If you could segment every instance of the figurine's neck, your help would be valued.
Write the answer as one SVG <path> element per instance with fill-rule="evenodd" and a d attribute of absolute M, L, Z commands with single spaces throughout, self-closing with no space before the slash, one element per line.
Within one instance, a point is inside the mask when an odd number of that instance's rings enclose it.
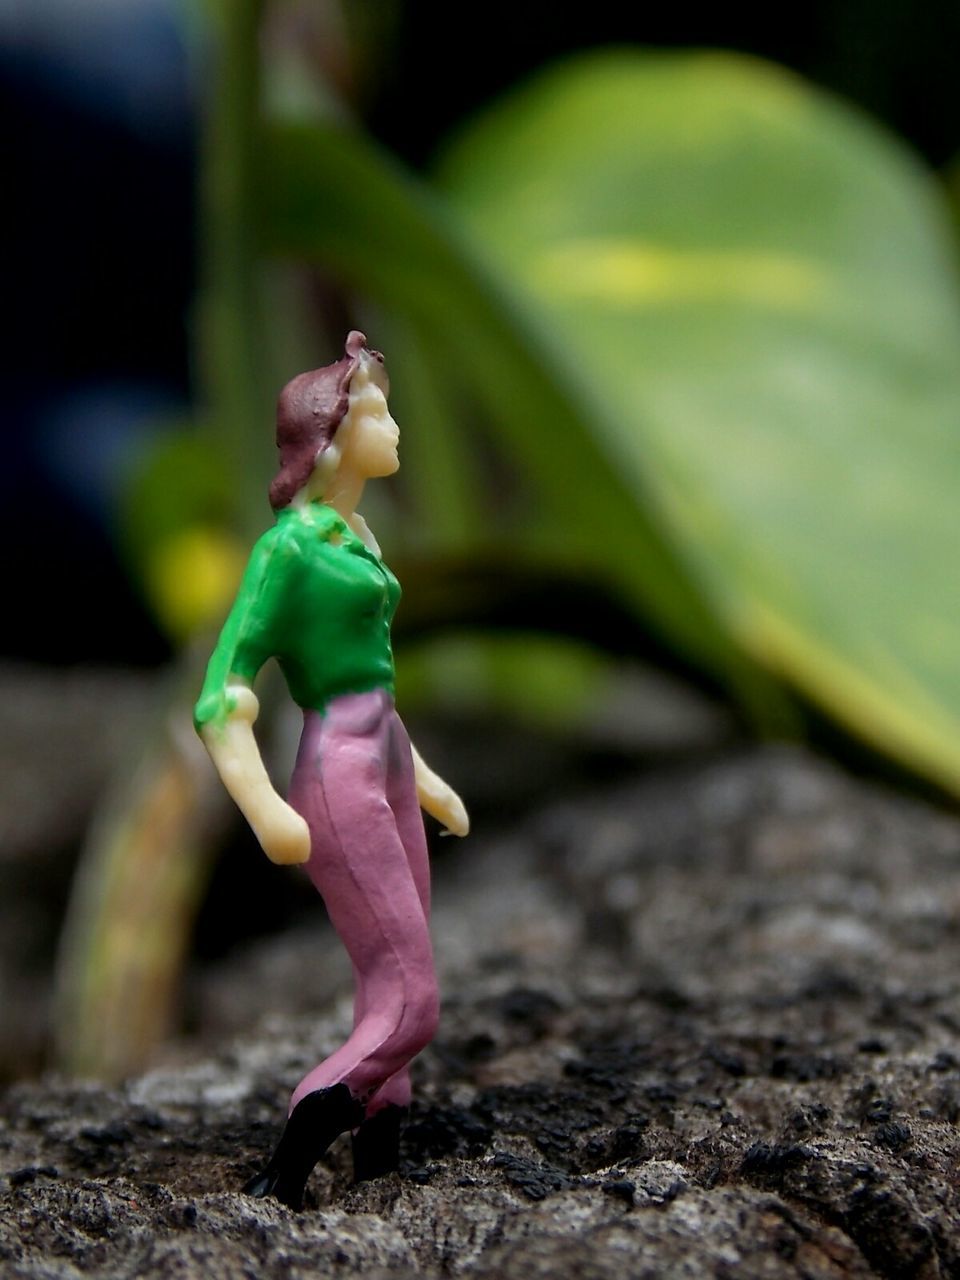
<path fill-rule="evenodd" d="M 323 484 L 310 482 L 305 486 L 304 497 L 307 501 L 319 500 L 332 507 L 342 518 L 345 522 L 350 523 L 362 496 L 366 478 L 349 469 L 342 466 Z"/>
<path fill-rule="evenodd" d="M 335 509 L 348 524 L 355 513 L 361 499 L 365 482 L 364 478 L 353 474 L 344 475 L 342 467 L 332 479 L 323 496 L 326 503 Z"/>

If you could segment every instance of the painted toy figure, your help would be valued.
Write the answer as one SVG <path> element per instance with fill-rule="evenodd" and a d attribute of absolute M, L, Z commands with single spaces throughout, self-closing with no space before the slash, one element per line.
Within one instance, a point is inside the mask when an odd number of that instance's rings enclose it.
<path fill-rule="evenodd" d="M 276 430 L 281 466 L 269 492 L 277 523 L 258 540 L 207 671 L 194 719 L 215 766 L 271 861 L 285 865 L 303 862 L 353 963 L 355 982 L 354 1027 L 345 1044 L 306 1075 L 294 1091 L 283 1136 L 268 1164 L 244 1189 L 299 1208 L 309 1172 L 338 1135 L 352 1129 L 355 1178 L 362 1180 L 397 1168 L 400 1123 L 410 1100 L 409 1063 L 433 1037 L 438 1021 L 438 994 L 428 927 L 430 884 L 421 806 L 458 836 L 468 832 L 468 818 L 460 798 L 414 752 L 394 708 L 390 625 L 401 593 L 357 507 L 366 480 L 396 472 L 399 431 L 387 408 L 388 381 L 380 353 L 367 349 L 364 334 L 349 334 L 343 360 L 293 379 L 279 395 Z M 251 730 L 260 708 L 251 683 L 269 657 L 276 657 L 295 701 L 304 709 L 303 735 L 286 802 L 274 791 Z"/>

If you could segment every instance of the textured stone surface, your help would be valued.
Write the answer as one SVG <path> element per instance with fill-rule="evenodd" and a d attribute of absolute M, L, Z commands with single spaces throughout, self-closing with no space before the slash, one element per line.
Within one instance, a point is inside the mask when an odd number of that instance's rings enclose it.
<path fill-rule="evenodd" d="M 47 1079 L 11 1088 L 0 1112 L 0 1275 L 15 1277 L 317 1276 L 612 1277 L 934 1277 L 960 1274 L 960 822 L 929 806 L 872 788 L 798 752 L 769 748 L 666 769 L 550 804 L 497 840 L 478 837 L 446 854 L 439 865 L 435 936 L 447 996 L 441 1035 L 418 1063 L 416 1104 L 405 1138 L 402 1174 L 351 1188 L 347 1145 L 337 1145 L 317 1171 L 302 1215 L 235 1192 L 272 1144 L 287 1093 L 309 1063 L 336 1044 L 350 1019 L 346 967 L 320 921 L 194 976 L 197 1007 L 204 1011 L 206 1040 L 174 1048 L 164 1066 L 116 1091 Z"/>

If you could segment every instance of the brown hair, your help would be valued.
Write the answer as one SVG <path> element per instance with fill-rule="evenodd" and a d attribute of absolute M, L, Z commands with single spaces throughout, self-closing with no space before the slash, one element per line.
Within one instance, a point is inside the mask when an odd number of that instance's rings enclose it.
<path fill-rule="evenodd" d="M 383 355 L 366 347 L 366 335 L 355 330 L 348 334 L 345 344 L 345 356 L 337 362 L 299 375 L 286 384 L 278 397 L 276 437 L 280 458 L 280 468 L 270 487 L 269 500 L 275 511 L 287 506 L 308 481 L 321 455 L 329 446 L 347 412 L 351 379 L 364 358 L 377 361 L 383 366 Z M 385 371 L 381 377 L 385 386 Z"/>

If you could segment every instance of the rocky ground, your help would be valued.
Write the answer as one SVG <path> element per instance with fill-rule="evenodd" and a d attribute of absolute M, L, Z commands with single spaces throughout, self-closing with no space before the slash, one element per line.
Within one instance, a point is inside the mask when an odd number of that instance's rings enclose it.
<path fill-rule="evenodd" d="M 173 1048 L 162 1067 L 115 1090 L 46 1078 L 10 1087 L 0 1110 L 0 1275 L 13 1278 L 134 1277 L 490 1277 L 934 1277 L 960 1274 L 960 823 L 944 812 L 861 781 L 792 748 L 723 749 L 706 758 L 639 771 L 630 779 L 571 790 L 494 835 L 480 833 L 438 860 L 435 936 L 446 996 L 441 1036 L 418 1062 L 416 1098 L 399 1175 L 351 1187 L 348 1143 L 335 1147 L 314 1175 L 302 1214 L 237 1193 L 273 1142 L 288 1091 L 308 1065 L 338 1042 L 350 1020 L 347 975 L 338 947 L 318 919 L 197 972 L 192 995 L 208 1040 Z"/>
<path fill-rule="evenodd" d="M 138 1276 L 660 1276 L 935 1276 L 960 1274 L 960 964 L 960 823 L 943 813 L 859 782 L 795 750 L 767 748 L 669 768 L 546 804 L 508 835 L 459 846 L 440 866 L 435 930 L 446 995 L 442 1034 L 422 1057 L 401 1174 L 351 1188 L 347 1143 L 334 1149 L 312 1179 L 309 1205 L 300 1215 L 236 1192 L 272 1144 L 286 1093 L 303 1069 L 342 1038 L 350 1012 L 342 960 L 324 928 L 303 927 L 233 958 L 234 1005 L 220 999 L 228 968 L 198 978 L 197 1000 L 249 1028 L 203 1054 L 181 1049 L 165 1067 L 114 1090 L 47 1079 L 9 1089 L 0 1128 L 0 1265 L 9 1277 Z M 314 986 L 336 993 L 323 1009 L 305 1009 Z M 299 974 L 296 999 L 282 993 Z"/>

